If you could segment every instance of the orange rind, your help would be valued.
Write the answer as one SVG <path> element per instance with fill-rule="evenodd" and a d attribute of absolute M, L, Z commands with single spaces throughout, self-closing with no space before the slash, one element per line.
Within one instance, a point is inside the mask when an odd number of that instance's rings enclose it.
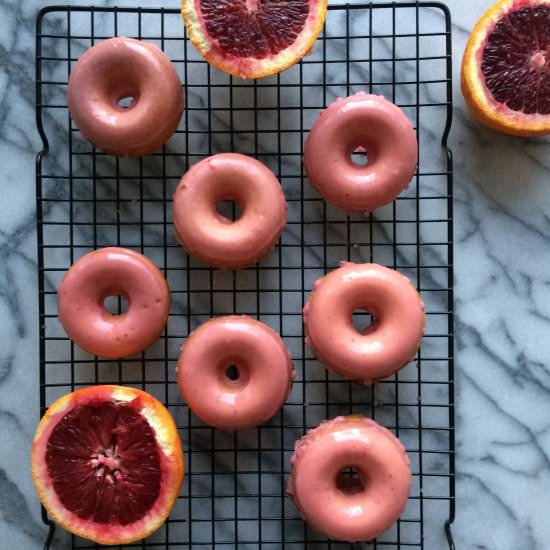
<path fill-rule="evenodd" d="M 286 2 L 264 3 L 260 0 L 182 0 L 182 13 L 190 40 L 204 58 L 217 69 L 243 79 L 258 79 L 278 73 L 294 65 L 310 52 L 323 27 L 326 17 L 328 0 L 290 0 Z"/>
<path fill-rule="evenodd" d="M 526 137 L 538 137 L 550 133 L 550 35 L 547 31 L 550 26 L 550 0 L 501 0 L 485 13 L 474 27 L 466 47 L 461 72 L 461 87 L 466 102 L 475 118 L 488 127 L 507 134 Z"/>
<path fill-rule="evenodd" d="M 150 394 L 133 388 L 118 386 L 95 386 L 76 391 L 60 398 L 52 404 L 39 423 L 32 445 L 32 476 L 38 495 L 50 518 L 65 529 L 80 537 L 105 545 L 127 544 L 147 537 L 161 526 L 171 512 L 179 493 L 184 478 L 184 461 L 182 448 L 176 425 L 166 408 Z"/>

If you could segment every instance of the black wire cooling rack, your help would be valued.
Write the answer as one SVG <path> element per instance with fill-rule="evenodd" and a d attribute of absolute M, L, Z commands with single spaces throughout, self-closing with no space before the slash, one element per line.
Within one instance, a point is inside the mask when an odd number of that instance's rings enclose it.
<path fill-rule="evenodd" d="M 451 26 L 449 10 L 437 1 L 331 6 L 325 30 L 309 57 L 283 74 L 254 82 L 245 82 L 211 69 L 188 43 L 178 10 L 145 8 L 45 7 L 38 15 L 36 65 L 37 124 L 44 146 L 37 159 L 37 201 L 40 337 L 40 403 L 42 412 L 55 398 L 78 387 L 99 383 L 118 383 L 146 389 L 164 402 L 176 419 L 186 450 L 186 482 L 171 517 L 153 537 L 130 546 L 138 548 L 301 550 L 305 548 L 428 549 L 454 548 L 450 529 L 455 513 L 455 469 L 453 339 L 452 156 L 447 144 L 452 115 Z M 413 484 L 408 505 L 400 521 L 377 541 L 353 545 L 330 542 L 306 527 L 285 492 L 294 441 L 324 419 L 353 412 L 375 418 L 399 436 L 407 448 L 413 472 Z M 305 348 L 301 309 L 316 278 L 337 267 L 341 260 L 378 262 L 408 274 L 422 294 L 427 308 L 427 333 L 417 357 L 394 377 L 367 388 L 330 375 Z M 86 48 L 118 34 L 155 42 L 171 57 L 185 86 L 186 114 L 178 132 L 161 151 L 143 159 L 113 159 L 91 148 L 72 123 L 66 106 L 66 87 L 71 68 Z M 370 215 L 350 217 L 323 202 L 307 182 L 302 165 L 303 141 L 320 111 L 333 100 L 359 91 L 381 94 L 403 107 L 417 129 L 420 149 L 419 169 L 408 190 L 392 204 Z M 293 355 L 297 376 L 292 393 L 283 410 L 264 426 L 244 433 L 229 434 L 204 426 L 183 403 L 175 382 L 175 365 L 179 348 L 191 330 L 212 316 L 234 313 L 247 314 L 262 320 L 281 333 Z M 267 164 L 280 177 L 289 205 L 289 223 L 274 253 L 254 267 L 237 272 L 218 272 L 188 257 L 175 241 L 171 221 L 171 195 L 187 167 L 210 154 L 228 150 L 251 154 Z M 69 342 L 57 319 L 56 289 L 65 271 L 79 257 L 98 247 L 124 245 L 146 254 L 161 267 L 171 287 L 173 301 L 168 327 L 157 343 L 140 355 L 114 362 L 90 356 Z M 55 548 L 97 548 L 92 543 L 57 532 Z M 43 515 L 50 528 L 46 549 L 51 545 L 55 526 Z M 121 300 L 107 305 L 117 311 Z"/>

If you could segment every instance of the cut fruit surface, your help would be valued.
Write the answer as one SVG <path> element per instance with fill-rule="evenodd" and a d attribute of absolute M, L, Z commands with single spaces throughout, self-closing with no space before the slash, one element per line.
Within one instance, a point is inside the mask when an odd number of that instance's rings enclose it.
<path fill-rule="evenodd" d="M 322 29 L 326 16 L 328 0 L 182 0 L 182 12 L 190 39 L 207 61 L 220 70 L 245 79 L 255 79 L 278 73 L 295 64 L 309 52 Z"/>
<path fill-rule="evenodd" d="M 33 442 L 32 455 L 32 467 L 33 479 L 40 499 L 52 519 L 70 532 L 101 544 L 125 544 L 147 537 L 161 525 L 169 514 L 179 493 L 184 475 L 183 454 L 180 441 L 174 421 L 163 405 L 148 393 L 132 388 L 117 386 L 95 386 L 67 394 L 52 404 L 40 422 Z"/>
<path fill-rule="evenodd" d="M 550 0 L 500 0 L 479 21 L 471 34 L 464 56 L 461 75 L 462 90 L 466 101 L 475 117 L 484 124 L 499 131 L 513 135 L 529 137 L 541 136 L 550 133 Z"/>

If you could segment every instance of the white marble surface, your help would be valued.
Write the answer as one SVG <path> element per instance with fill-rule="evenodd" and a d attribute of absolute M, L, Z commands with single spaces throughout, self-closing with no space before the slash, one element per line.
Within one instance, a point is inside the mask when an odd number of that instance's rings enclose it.
<path fill-rule="evenodd" d="M 457 520 L 453 530 L 458 549 L 517 550 L 545 550 L 550 548 L 550 524 L 546 518 L 550 489 L 549 372 L 550 280 L 547 273 L 550 262 L 550 208 L 548 180 L 547 140 L 530 141 L 501 136 L 477 125 L 466 111 L 456 83 L 464 44 L 475 19 L 492 0 L 447 0 L 453 14 L 455 110 L 451 143 L 455 156 L 455 236 L 457 391 Z M 0 447 L 0 549 L 32 550 L 41 548 L 45 535 L 30 477 L 29 450 L 38 415 L 38 340 L 37 327 L 34 159 L 40 145 L 34 122 L 34 27 L 36 11 L 43 3 L 36 0 L 0 0 L 0 170 L 2 186 L 0 229 L 0 427 L 3 443 Z M 164 3 L 176 8 L 177 0 Z M 120 0 L 117 5 L 137 4 Z"/>

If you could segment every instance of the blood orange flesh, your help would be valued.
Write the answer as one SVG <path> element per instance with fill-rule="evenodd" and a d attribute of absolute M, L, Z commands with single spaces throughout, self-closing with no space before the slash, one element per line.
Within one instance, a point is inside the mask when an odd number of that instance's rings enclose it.
<path fill-rule="evenodd" d="M 321 30 L 325 20 L 328 0 L 182 0 L 182 12 L 190 39 L 207 61 L 221 70 L 242 78 L 259 78 L 280 72 L 296 63 L 309 52 Z"/>
<path fill-rule="evenodd" d="M 525 7 L 509 13 L 498 21 L 489 37 L 483 53 L 482 71 L 485 77 L 486 84 L 496 101 L 506 105 L 512 110 L 530 114 L 550 114 L 550 7 L 540 5 L 533 7 Z"/>
<path fill-rule="evenodd" d="M 47 444 L 46 463 L 55 491 L 66 509 L 72 511 L 81 519 L 90 519 L 99 523 L 116 523 L 127 525 L 143 518 L 152 507 L 160 492 L 161 466 L 158 446 L 152 429 L 144 418 L 130 405 L 117 405 L 112 402 L 97 402 L 77 407 L 64 416 L 53 430 Z"/>
<path fill-rule="evenodd" d="M 500 0 L 481 17 L 473 30 L 466 47 L 461 72 L 461 83 L 464 97 L 474 116 L 482 123 L 496 130 L 513 135 L 529 137 L 541 136 L 550 133 L 550 0 Z"/>
<path fill-rule="evenodd" d="M 184 471 L 183 454 L 176 426 L 166 408 L 148 393 L 132 388 L 117 386 L 94 386 L 65 395 L 52 404 L 40 422 L 33 442 L 32 455 L 33 478 L 41 501 L 54 521 L 75 534 L 102 544 L 125 544 L 148 536 L 162 524 L 172 509 L 182 484 Z"/>
<path fill-rule="evenodd" d="M 261 59 L 271 55 L 275 55 L 292 44 L 303 29 L 305 25 L 309 11 L 309 0 L 250 0 L 246 1 L 222 0 L 200 0 L 201 13 L 207 30 L 211 37 L 218 41 L 222 49 L 235 56 L 246 57 Z"/>

